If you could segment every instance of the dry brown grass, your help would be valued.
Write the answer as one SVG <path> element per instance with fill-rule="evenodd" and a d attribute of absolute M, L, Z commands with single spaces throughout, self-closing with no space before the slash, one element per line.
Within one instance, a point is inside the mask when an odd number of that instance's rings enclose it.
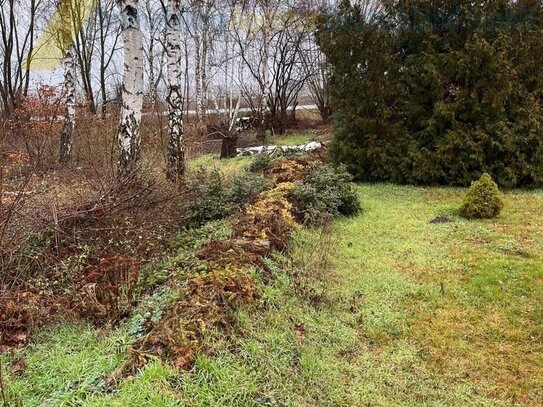
<path fill-rule="evenodd" d="M 526 328 L 533 325 L 530 320 L 520 316 L 513 318 L 497 306 L 490 305 L 483 309 L 476 307 L 462 307 L 457 304 L 451 304 L 437 311 L 434 315 L 419 320 L 412 328 L 416 339 L 426 349 L 428 363 L 437 373 L 450 380 L 459 380 L 463 378 L 475 383 L 480 390 L 492 397 L 503 400 L 513 400 L 527 406 L 541 406 L 543 370 L 543 346 L 541 342 L 541 333 Z"/>

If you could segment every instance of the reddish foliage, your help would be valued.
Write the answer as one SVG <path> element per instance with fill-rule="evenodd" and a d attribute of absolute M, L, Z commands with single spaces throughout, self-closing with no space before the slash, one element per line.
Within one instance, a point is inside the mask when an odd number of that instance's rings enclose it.
<path fill-rule="evenodd" d="M 144 351 L 151 352 L 170 359 L 180 368 L 189 369 L 196 355 L 203 351 L 201 340 L 206 331 L 213 326 L 231 327 L 234 323 L 231 312 L 232 307 L 240 303 L 248 304 L 256 302 L 260 297 L 258 288 L 246 269 L 230 268 L 217 269 L 203 275 L 196 276 L 188 281 L 184 295 L 171 306 L 165 318 L 154 325 L 149 335 L 143 339 L 140 345 Z"/>
<path fill-rule="evenodd" d="M 12 130 L 17 139 L 21 141 L 31 162 L 36 166 L 55 162 L 57 157 L 57 145 L 53 140 L 57 139 L 62 125 L 62 121 L 57 119 L 62 115 L 64 108 L 62 101 L 61 92 L 56 87 L 45 85 L 41 85 L 38 90 L 37 94 L 23 99 L 15 112 L 15 117 Z"/>
<path fill-rule="evenodd" d="M 263 240 L 259 241 L 255 241 L 239 239 L 231 239 L 229 240 L 213 241 L 203 246 L 198 253 L 198 257 L 203 260 L 221 265 L 247 265 L 262 266 L 262 258 L 271 252 L 272 249 L 269 241 Z"/>
<path fill-rule="evenodd" d="M 83 275 L 77 280 L 75 291 L 75 304 L 82 314 L 92 320 L 98 322 L 106 321 L 115 322 L 128 315 L 135 299 L 134 291 L 141 267 L 140 262 L 134 259 L 122 258 L 109 258 L 101 260 L 97 266 L 87 266 Z"/>
<path fill-rule="evenodd" d="M 308 158 L 291 158 L 293 159 L 279 160 L 271 169 L 266 172 L 266 175 L 273 180 L 276 184 L 290 182 L 294 182 L 302 180 L 307 176 L 307 166 L 310 161 Z"/>
<path fill-rule="evenodd" d="M 56 302 L 50 297 L 43 295 L 39 295 L 30 291 L 19 291 L 11 290 L 9 291 L 0 286 L 0 353 L 7 351 L 14 348 L 19 348 L 25 346 L 29 338 L 29 332 L 34 327 L 50 320 L 53 315 L 62 307 L 60 303 Z"/>

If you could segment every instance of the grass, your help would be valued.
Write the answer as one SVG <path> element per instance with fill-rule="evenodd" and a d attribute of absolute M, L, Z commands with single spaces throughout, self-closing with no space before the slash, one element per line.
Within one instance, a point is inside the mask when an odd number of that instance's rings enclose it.
<path fill-rule="evenodd" d="M 92 393 L 101 391 L 101 387 L 105 382 L 106 375 L 111 372 L 121 364 L 125 356 L 126 348 L 123 334 L 119 332 L 110 332 L 106 337 L 98 331 L 86 325 L 74 325 L 68 324 L 51 327 L 42 331 L 36 336 L 33 344 L 23 351 L 14 352 L 9 359 L 10 366 L 7 366 L 8 358 L 2 359 L 7 371 L 13 371 L 15 366 L 21 366 L 23 371 L 16 380 L 11 381 L 7 389 L 8 406 L 78 405 Z"/>
<path fill-rule="evenodd" d="M 543 238 L 540 231 L 543 220 L 543 192 L 515 192 L 506 194 L 506 207 L 499 219 L 488 221 L 466 221 L 456 214 L 464 191 L 458 189 L 405 187 L 388 185 L 360 185 L 358 189 L 363 201 L 364 212 L 354 219 L 339 219 L 324 235 L 316 231 L 299 231 L 294 241 L 291 260 L 280 258 L 270 261 L 260 312 L 239 309 L 236 313 L 237 329 L 232 336 L 219 331 L 209 331 L 206 343 L 214 351 L 199 358 L 191 372 L 181 373 L 157 361 L 150 362 L 145 369 L 108 390 L 100 387 L 101 377 L 116 370 L 123 359 L 124 334 L 122 330 L 100 332 L 85 326 L 64 326 L 42 332 L 30 347 L 3 360 L 5 365 L 24 356 L 28 368 L 16 381 L 11 373 L 7 388 L 8 394 L 30 406 L 46 403 L 50 406 L 449 406 L 542 406 L 543 394 Z M 448 216 L 451 222 L 443 224 L 429 223 L 436 216 Z"/>
<path fill-rule="evenodd" d="M 287 135 L 281 136 L 277 136 L 272 138 L 269 143 L 282 146 L 301 145 L 306 144 L 313 140 L 314 140 L 314 134 L 308 132 L 306 133 L 295 133 Z"/>
<path fill-rule="evenodd" d="M 212 154 L 208 154 L 199 157 L 193 160 L 189 161 L 189 171 L 193 171 L 201 167 L 208 169 L 215 168 L 219 170 L 227 176 L 230 176 L 241 172 L 248 165 L 250 161 L 250 157 L 237 157 L 226 160 L 222 160 Z"/>

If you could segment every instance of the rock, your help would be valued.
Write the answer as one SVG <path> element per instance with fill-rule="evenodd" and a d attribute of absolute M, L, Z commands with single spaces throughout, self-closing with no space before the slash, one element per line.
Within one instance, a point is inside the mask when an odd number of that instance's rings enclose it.
<path fill-rule="evenodd" d="M 429 222 L 432 224 L 442 224 L 451 222 L 449 218 L 447 217 L 437 217 Z"/>

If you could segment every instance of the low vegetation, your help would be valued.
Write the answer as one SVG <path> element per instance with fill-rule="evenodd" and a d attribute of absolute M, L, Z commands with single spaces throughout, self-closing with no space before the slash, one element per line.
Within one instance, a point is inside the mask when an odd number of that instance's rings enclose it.
<path fill-rule="evenodd" d="M 460 210 L 460 211 L 464 217 L 474 219 L 489 219 L 497 217 L 503 208 L 503 199 L 497 185 L 492 179 L 489 174 L 484 173 L 478 181 L 473 182 L 467 192 Z"/>
<path fill-rule="evenodd" d="M 298 183 L 293 193 L 293 197 L 300 207 L 303 213 L 304 221 L 311 223 L 320 223 L 326 219 L 331 219 L 339 215 L 343 215 L 350 216 L 355 215 L 360 211 L 361 205 L 360 200 L 351 183 L 352 178 L 344 167 L 336 168 L 328 164 L 314 163 L 309 168 L 306 180 L 302 183 Z"/>
<path fill-rule="evenodd" d="M 302 406 L 543 407 L 543 210 L 543 79 L 543 3 L 539 0 L 489 0 L 485 2 L 409 0 L 324 2 L 243 1 L 199 2 L 125 0 L 102 1 L 97 8 L 65 1 L 56 9 L 46 1 L 8 1 L 0 13 L 0 45 L 8 71 L 0 87 L 0 407 L 298 407 Z M 56 51 L 66 51 L 62 59 L 63 85 L 33 84 L 45 53 L 34 45 L 46 41 L 50 32 L 60 33 Z M 66 29 L 82 11 L 84 16 L 74 31 Z M 116 27 L 111 17 L 115 6 L 123 23 Z M 151 24 L 143 31 L 141 21 L 157 22 L 165 16 L 167 24 Z M 219 13 L 224 19 L 218 28 L 209 18 Z"/>
<path fill-rule="evenodd" d="M 352 190 L 363 204 L 363 211 L 353 218 L 340 218 L 317 229 L 300 229 L 288 197 L 302 178 L 311 183 L 312 164 L 300 159 L 278 161 L 266 176 L 271 184 L 231 218 L 209 223 L 200 228 L 180 232 L 170 243 L 170 254 L 142 266 L 135 289 L 137 305 L 116 327 L 96 327 L 80 322 L 66 322 L 35 330 L 28 346 L 2 355 L 3 391 L 9 406 L 71 405 L 90 406 L 159 406 L 350 405 L 537 406 L 541 397 L 543 349 L 540 345 L 543 268 L 542 245 L 538 228 L 543 195 L 533 192 L 512 192 L 505 194 L 506 207 L 497 220 L 467 220 L 457 214 L 465 191 L 457 189 L 421 188 L 381 185 L 361 185 Z M 331 168 L 318 166 L 318 180 L 339 177 Z"/>

